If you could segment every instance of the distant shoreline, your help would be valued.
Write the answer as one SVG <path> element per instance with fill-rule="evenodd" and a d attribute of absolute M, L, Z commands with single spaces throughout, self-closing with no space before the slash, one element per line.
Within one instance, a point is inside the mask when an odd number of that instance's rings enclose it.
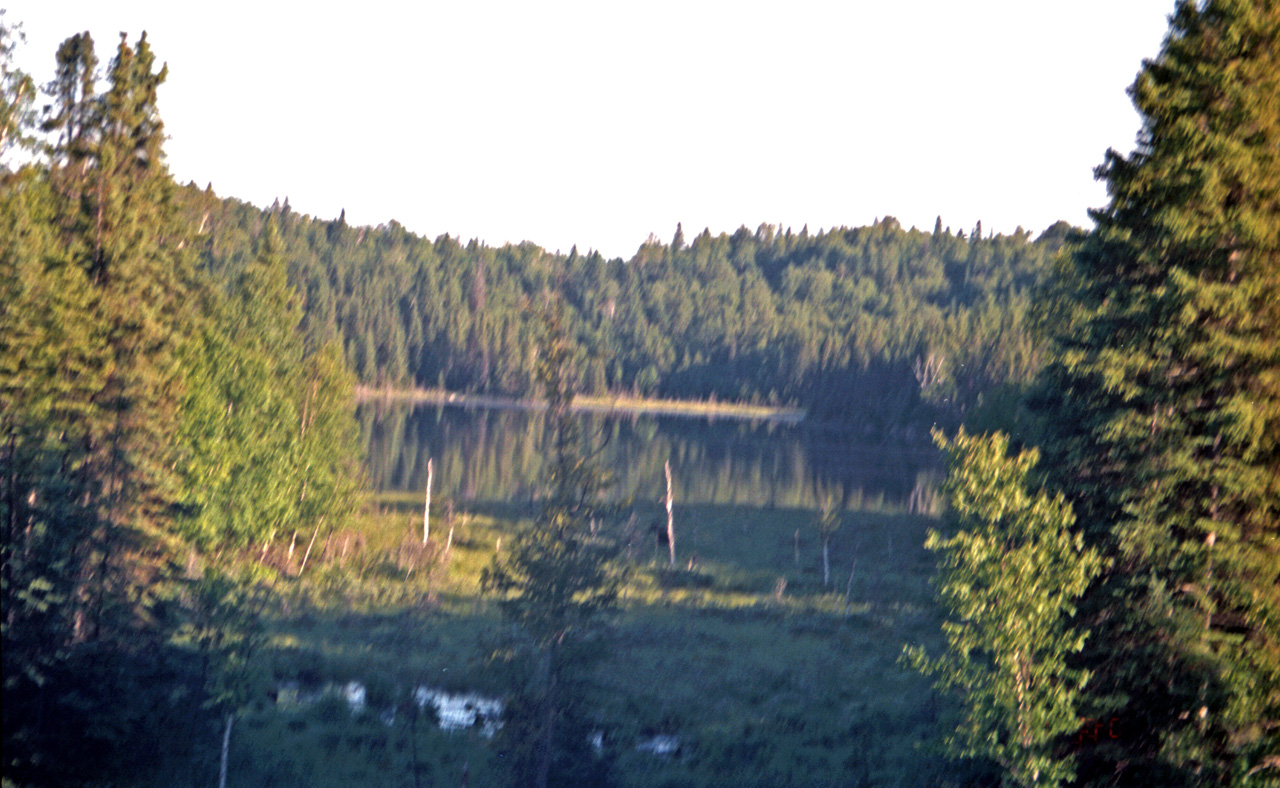
<path fill-rule="evenodd" d="M 798 424 L 805 419 L 806 411 L 800 408 L 776 407 L 737 403 L 691 400 L 651 399 L 620 396 L 589 396 L 581 395 L 574 398 L 571 408 L 575 412 L 673 416 L 714 419 L 719 418 Z M 428 404 L 531 411 L 545 409 L 545 403 L 541 401 L 489 395 L 452 392 L 440 389 L 384 389 L 358 385 L 355 390 L 357 402 L 394 401 Z"/>

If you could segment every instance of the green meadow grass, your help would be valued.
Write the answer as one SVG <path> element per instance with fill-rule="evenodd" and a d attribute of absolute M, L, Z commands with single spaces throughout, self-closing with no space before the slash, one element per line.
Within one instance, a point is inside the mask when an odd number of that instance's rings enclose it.
<path fill-rule="evenodd" d="M 897 664 L 904 643 L 936 644 L 938 626 L 929 583 L 933 557 L 921 547 L 930 517 L 850 512 L 832 542 L 832 583 L 824 589 L 814 512 L 709 506 L 676 507 L 677 570 L 646 536 L 629 549 L 620 610 L 592 678 L 591 713 L 603 734 L 613 782 L 620 786 L 902 786 L 954 784 L 956 768 L 919 747 L 949 711 L 923 679 Z M 271 643 L 259 662 L 263 692 L 285 681 L 313 691 L 358 680 L 367 687 L 369 711 L 353 715 L 335 699 L 283 709 L 263 700 L 246 718 L 235 739 L 231 785 L 308 785 L 413 786 L 414 749 L 420 785 L 458 784 L 464 763 L 474 786 L 501 784 L 502 754 L 476 732 L 441 732 L 424 719 L 409 730 L 407 694 L 418 685 L 503 696 L 519 678 L 495 656 L 511 634 L 479 587 L 480 572 L 531 515 L 526 506 L 482 504 L 447 516 L 447 506 L 433 505 L 432 546 L 421 550 L 421 502 L 406 495 L 378 496 L 353 533 L 330 537 L 320 559 L 300 578 L 281 580 L 269 619 Z M 654 735 L 678 736 L 682 750 L 669 758 L 635 750 L 636 743 Z M 396 721 L 389 726 L 377 716 L 399 706 Z M 641 523 L 660 516 L 656 508 L 638 513 Z M 453 540 L 448 552 L 442 547 L 452 524 Z M 336 538 L 359 544 L 342 551 Z"/>

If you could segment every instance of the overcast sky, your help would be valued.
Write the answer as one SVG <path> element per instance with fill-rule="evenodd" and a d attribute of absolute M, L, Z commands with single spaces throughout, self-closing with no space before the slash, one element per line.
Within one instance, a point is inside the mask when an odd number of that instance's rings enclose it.
<path fill-rule="evenodd" d="M 714 233 L 767 222 L 798 228 L 864 225 L 886 214 L 928 230 L 939 213 L 952 229 L 1041 230 L 1060 218 L 1087 227 L 1086 209 L 1107 202 L 1091 171 L 1108 147 L 1130 152 L 1140 122 L 1125 92 L 1142 62 L 1158 52 L 1174 0 L 806 2 L 482 2 L 218 3 L 0 0 L 28 37 L 17 60 L 42 83 L 51 78 L 57 43 L 82 29 L 91 31 L 105 65 L 124 30 L 133 41 L 142 30 L 171 73 L 160 95 L 174 177 L 264 206 L 287 196 L 295 210 L 329 219 L 345 208 L 350 224 L 377 224 L 393 219 L 430 238 L 445 233 L 495 244 L 530 240 L 552 250 L 577 246 L 627 258 L 651 232 L 668 240 L 679 220 L 689 237 L 708 226 Z"/>

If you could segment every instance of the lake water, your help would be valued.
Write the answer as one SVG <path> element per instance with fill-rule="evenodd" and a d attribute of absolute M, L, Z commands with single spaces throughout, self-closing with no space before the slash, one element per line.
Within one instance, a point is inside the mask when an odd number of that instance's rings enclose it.
<path fill-rule="evenodd" d="M 665 489 L 663 465 L 670 460 L 677 503 L 816 509 L 826 497 L 850 510 L 933 512 L 942 475 L 938 453 L 930 445 L 872 442 L 797 425 L 727 419 L 581 414 L 582 423 L 598 448 L 601 464 L 612 471 L 618 497 L 633 495 L 636 501 L 658 502 Z M 357 414 L 369 451 L 368 475 L 375 490 L 421 491 L 425 488 L 428 458 L 434 459 L 433 495 L 464 504 L 526 502 L 537 492 L 544 459 L 544 418 L 537 412 L 442 405 L 364 403 Z"/>

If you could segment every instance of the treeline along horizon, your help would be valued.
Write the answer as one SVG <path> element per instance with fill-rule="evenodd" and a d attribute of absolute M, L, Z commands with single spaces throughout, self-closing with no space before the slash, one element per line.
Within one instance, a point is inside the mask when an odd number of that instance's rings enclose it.
<path fill-rule="evenodd" d="M 885 432 L 913 423 L 955 424 L 1032 378 L 1040 362 L 1029 319 L 1030 300 L 1072 228 L 1060 221 L 1034 240 L 1022 229 L 1010 235 L 982 234 L 981 223 L 967 233 L 944 228 L 940 217 L 932 233 L 905 229 L 891 216 L 869 226 L 800 233 L 770 225 L 714 235 L 705 230 L 686 244 L 681 226 L 668 244 L 651 237 L 628 261 L 591 252 L 551 253 L 530 242 L 495 247 L 446 235 L 427 241 L 394 221 L 370 228 L 295 213 L 286 202 L 262 209 L 190 184 L 181 196 L 194 224 L 206 227 L 204 261 L 213 272 L 229 278 L 252 255 L 253 243 L 270 215 L 277 221 L 290 281 L 303 296 L 308 329 L 339 338 L 349 365 L 363 384 L 379 387 L 437 387 L 458 391 L 523 396 L 532 393 L 537 313 L 549 292 L 564 299 L 578 353 L 581 391 L 800 405 L 821 421 L 855 421 L 869 432 Z"/>

